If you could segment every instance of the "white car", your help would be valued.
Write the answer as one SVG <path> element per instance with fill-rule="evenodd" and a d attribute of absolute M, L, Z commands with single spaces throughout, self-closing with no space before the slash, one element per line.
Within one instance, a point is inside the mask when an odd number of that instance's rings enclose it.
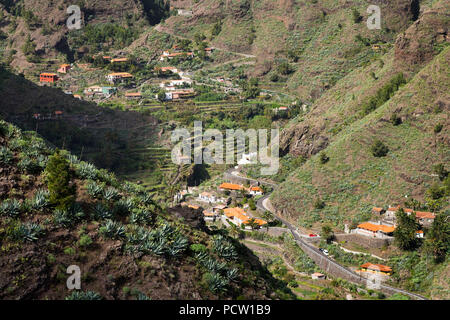
<path fill-rule="evenodd" d="M 321 249 L 319 249 L 324 255 L 328 256 L 329 254 L 328 250 L 326 249 L 319 248 Z"/>

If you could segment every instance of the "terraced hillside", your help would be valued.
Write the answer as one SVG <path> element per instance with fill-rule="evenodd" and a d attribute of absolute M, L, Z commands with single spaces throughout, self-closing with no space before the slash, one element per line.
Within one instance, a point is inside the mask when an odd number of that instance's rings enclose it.
<path fill-rule="evenodd" d="M 203 0 L 196 3 L 180 3 L 180 5 L 193 10 L 193 17 L 179 16 L 171 17 L 159 26 L 163 31 L 192 38 L 198 33 L 202 33 L 209 38 L 214 46 L 232 51 L 243 52 L 256 55 L 257 59 L 256 67 L 248 71 L 252 74 L 262 76 L 267 80 L 277 78 L 276 82 L 281 83 L 283 87 L 297 94 L 304 100 L 315 100 L 352 70 L 378 57 L 381 53 L 372 48 L 371 44 L 380 44 L 383 51 L 393 44 L 397 34 L 405 30 L 419 15 L 420 10 L 428 7 L 433 1 L 422 1 L 406 0 L 392 2 L 376 1 L 372 3 L 380 6 L 382 14 L 382 30 L 368 30 L 365 23 L 368 17 L 366 10 L 368 5 L 366 1 L 311 1 L 273 0 L 253 1 L 249 0 L 231 1 L 223 1 Z M 286 62 L 290 67 L 286 69 Z"/>

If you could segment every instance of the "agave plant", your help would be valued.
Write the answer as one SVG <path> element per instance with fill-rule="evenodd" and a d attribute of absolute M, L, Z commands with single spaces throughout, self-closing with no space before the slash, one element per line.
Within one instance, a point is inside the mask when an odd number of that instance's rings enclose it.
<path fill-rule="evenodd" d="M 130 217 L 130 222 L 134 224 L 146 224 L 151 222 L 153 218 L 153 213 L 145 209 L 139 209 L 141 208 L 138 209 L 134 209 Z"/>
<path fill-rule="evenodd" d="M 94 181 L 89 181 L 86 187 L 87 192 L 91 197 L 96 199 L 100 199 L 103 193 L 104 189 L 103 185 L 99 184 Z"/>
<path fill-rule="evenodd" d="M 76 172 L 78 176 L 84 179 L 97 180 L 98 176 L 98 172 L 97 168 L 93 165 L 89 163 L 84 162 L 80 162 L 77 166 L 76 168 Z"/>
<path fill-rule="evenodd" d="M 127 234 L 127 241 L 132 244 L 139 244 L 144 243 L 150 238 L 150 234 L 148 230 L 144 228 L 140 227 L 135 227 L 130 230 Z"/>
<path fill-rule="evenodd" d="M 116 188 L 110 187 L 106 189 L 105 189 L 103 193 L 103 196 L 105 200 L 110 201 L 118 200 L 120 197 L 119 193 Z"/>
<path fill-rule="evenodd" d="M 169 246 L 167 250 L 169 255 L 172 256 L 177 256 L 184 252 L 187 248 L 189 244 L 189 242 L 187 238 L 180 234 L 177 234 L 171 246 Z"/>
<path fill-rule="evenodd" d="M 6 200 L 0 204 L 0 214 L 3 215 L 11 217 L 17 217 L 20 215 L 21 211 L 21 205 L 19 201 L 15 199 L 11 199 L 13 200 Z"/>
<path fill-rule="evenodd" d="M 77 156 L 72 154 L 68 154 L 67 156 L 67 160 L 72 164 L 79 164 L 80 162 L 80 161 Z"/>
<path fill-rule="evenodd" d="M 111 219 L 113 216 L 112 212 L 102 204 L 101 203 L 97 203 L 97 205 L 93 208 L 92 217 L 92 218 L 96 220 Z"/>
<path fill-rule="evenodd" d="M 74 203 L 68 210 L 56 209 L 53 214 L 53 219 L 55 224 L 62 227 L 69 228 L 71 227 L 81 220 L 85 215 L 82 208 L 81 207 L 78 203 Z"/>
<path fill-rule="evenodd" d="M 35 241 L 42 235 L 44 234 L 44 230 L 42 226 L 38 224 L 34 223 L 27 223 L 23 224 L 19 224 L 21 225 L 14 231 L 14 237 L 16 240 L 27 241 L 31 241 L 29 242 Z"/>
<path fill-rule="evenodd" d="M 73 291 L 70 295 L 65 298 L 65 300 L 102 300 L 102 296 L 98 293 L 93 291 L 84 291 L 86 292 L 80 291 Z"/>
<path fill-rule="evenodd" d="M 226 275 L 227 279 L 230 281 L 235 281 L 238 277 L 238 269 L 235 268 L 227 270 Z"/>
<path fill-rule="evenodd" d="M 148 296 L 143 293 L 139 291 L 137 294 L 137 300 L 151 300 Z"/>
<path fill-rule="evenodd" d="M 210 277 L 209 278 L 208 283 L 210 291 L 217 294 L 218 293 L 223 293 L 227 291 L 228 280 L 224 278 L 220 275 L 216 273 L 212 273 Z"/>
<path fill-rule="evenodd" d="M 50 203 L 49 202 L 49 191 L 47 190 L 38 190 L 35 195 L 31 202 L 31 208 L 37 211 L 44 209 L 48 207 Z"/>
<path fill-rule="evenodd" d="M 13 153 L 6 147 L 2 146 L 1 148 L 0 146 L 0 164 L 2 164 L 4 165 L 12 163 L 13 157 Z"/>
<path fill-rule="evenodd" d="M 220 235 L 214 238 L 214 249 L 217 254 L 221 257 L 229 261 L 238 259 L 238 255 L 237 252 L 234 246 L 222 236 Z"/>
<path fill-rule="evenodd" d="M 104 237 L 112 239 L 116 239 L 125 238 L 125 228 L 121 223 L 110 220 L 109 219 L 106 223 L 99 228 L 99 231 Z"/>

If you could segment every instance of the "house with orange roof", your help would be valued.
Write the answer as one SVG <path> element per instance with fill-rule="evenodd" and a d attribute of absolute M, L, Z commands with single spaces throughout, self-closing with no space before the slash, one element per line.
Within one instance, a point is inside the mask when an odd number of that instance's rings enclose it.
<path fill-rule="evenodd" d="M 175 67 L 170 66 L 168 67 L 162 67 L 158 70 L 161 70 L 163 72 L 167 72 L 178 73 L 178 69 Z"/>
<path fill-rule="evenodd" d="M 416 231 L 416 238 L 424 238 L 424 234 L 423 230 L 420 230 Z"/>
<path fill-rule="evenodd" d="M 214 222 L 219 216 L 219 215 L 215 213 L 208 210 L 204 210 L 203 213 L 203 217 L 205 221 L 212 221 Z"/>
<path fill-rule="evenodd" d="M 426 226 L 430 226 L 433 222 L 435 218 L 435 214 L 431 212 L 417 211 L 407 208 L 403 208 L 404 212 L 408 215 L 411 215 L 414 211 L 416 218 L 416 220 L 422 225 Z M 389 207 L 386 211 L 386 217 L 387 219 L 396 220 L 396 213 L 401 207 L 399 206 L 395 206 L 397 207 Z"/>
<path fill-rule="evenodd" d="M 263 194 L 263 191 L 261 187 L 257 186 L 252 186 L 249 188 L 249 192 L 252 196 L 261 195 Z"/>
<path fill-rule="evenodd" d="M 392 269 L 391 267 L 379 264 L 366 263 L 360 266 L 360 271 L 364 272 L 368 272 L 378 274 L 391 275 L 392 273 Z"/>
<path fill-rule="evenodd" d="M 62 64 L 57 71 L 59 73 L 64 73 L 64 74 L 68 72 L 71 68 L 71 65 L 69 64 Z"/>
<path fill-rule="evenodd" d="M 219 187 L 220 190 L 225 191 L 235 191 L 244 190 L 245 188 L 244 186 L 236 184 L 230 183 L 222 183 Z"/>
<path fill-rule="evenodd" d="M 231 220 L 237 225 L 239 226 L 243 223 L 249 219 L 249 218 L 246 213 L 242 208 L 236 207 L 234 208 L 227 208 L 223 210 L 226 217 Z"/>
<path fill-rule="evenodd" d="M 265 226 L 263 225 L 267 225 L 267 222 L 264 220 L 256 218 L 250 218 L 243 222 L 243 225 L 244 223 L 246 229 L 252 229 L 252 225 L 251 227 L 252 221 L 254 224 L 255 222 L 258 227 L 259 228 Z"/>
<path fill-rule="evenodd" d="M 250 218 L 244 210 L 244 209 L 237 207 L 233 208 L 229 208 L 223 209 L 224 214 L 226 218 L 227 218 L 237 225 L 240 226 L 240 225 L 244 225 L 246 230 L 247 229 L 252 229 L 252 222 L 256 223 L 257 227 L 261 227 L 267 224 L 267 222 L 261 219 L 254 218 Z"/>
<path fill-rule="evenodd" d="M 41 73 L 40 76 L 40 82 L 54 83 L 55 82 L 59 79 L 57 74 L 53 73 Z"/>
<path fill-rule="evenodd" d="M 138 99 L 142 98 L 142 96 L 140 92 L 128 92 L 124 94 L 127 99 Z"/>
<path fill-rule="evenodd" d="M 383 215 L 385 212 L 385 210 L 383 208 L 379 207 L 373 207 L 372 210 L 372 214 L 379 216 Z"/>
<path fill-rule="evenodd" d="M 125 57 L 123 58 L 115 58 L 110 60 L 111 63 L 126 62 L 129 60 L 129 59 Z"/>
<path fill-rule="evenodd" d="M 393 226 L 385 225 L 380 223 L 366 222 L 365 222 L 358 225 L 354 232 L 358 234 L 375 238 L 389 238 L 393 236 L 393 231 L 394 233 L 395 227 Z"/>

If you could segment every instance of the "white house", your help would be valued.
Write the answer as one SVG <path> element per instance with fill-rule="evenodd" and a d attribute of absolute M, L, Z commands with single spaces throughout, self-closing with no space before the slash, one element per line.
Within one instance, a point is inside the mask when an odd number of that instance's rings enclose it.
<path fill-rule="evenodd" d="M 261 195 L 263 194 L 263 190 L 258 186 L 251 186 L 249 189 L 249 191 L 250 195 L 254 196 Z"/>
<path fill-rule="evenodd" d="M 216 202 L 217 199 L 216 196 L 211 193 L 207 192 L 202 192 L 201 194 L 200 192 L 198 199 L 200 200 L 198 201 L 209 202 Z"/>
<path fill-rule="evenodd" d="M 366 223 L 359 224 L 355 230 L 353 230 L 354 233 L 374 238 L 378 238 L 383 239 L 392 237 L 395 228 L 394 226 L 390 226 L 379 223 L 369 222 L 364 222 Z"/>

